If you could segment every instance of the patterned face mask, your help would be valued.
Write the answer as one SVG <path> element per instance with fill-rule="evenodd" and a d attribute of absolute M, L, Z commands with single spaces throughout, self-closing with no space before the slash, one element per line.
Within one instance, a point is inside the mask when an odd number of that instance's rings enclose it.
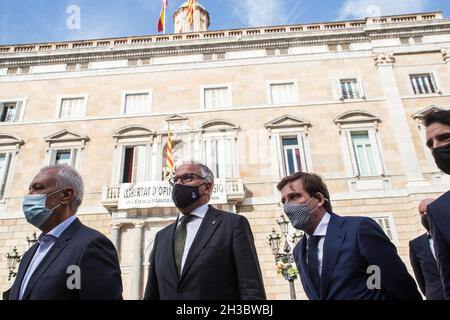
<path fill-rule="evenodd" d="M 319 208 L 318 205 L 315 209 L 311 210 L 307 205 L 313 198 L 307 201 L 309 202 L 297 204 L 293 203 L 286 203 L 284 206 L 284 212 L 291 222 L 294 228 L 299 229 L 304 231 L 311 222 L 311 214 Z"/>

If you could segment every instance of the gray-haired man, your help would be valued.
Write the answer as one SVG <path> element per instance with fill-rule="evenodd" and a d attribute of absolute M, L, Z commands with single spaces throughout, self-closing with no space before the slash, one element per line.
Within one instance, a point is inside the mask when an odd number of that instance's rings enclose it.
<path fill-rule="evenodd" d="M 77 171 L 68 165 L 55 165 L 45 167 L 34 177 L 29 187 L 29 193 L 24 197 L 23 210 L 27 221 L 42 231 L 37 243 L 26 252 L 20 264 L 17 276 L 9 294 L 9 300 L 65 300 L 122 299 L 122 286 L 121 275 L 117 253 L 111 241 L 102 234 L 82 224 L 75 215 L 82 202 L 84 190 L 83 180 Z"/>

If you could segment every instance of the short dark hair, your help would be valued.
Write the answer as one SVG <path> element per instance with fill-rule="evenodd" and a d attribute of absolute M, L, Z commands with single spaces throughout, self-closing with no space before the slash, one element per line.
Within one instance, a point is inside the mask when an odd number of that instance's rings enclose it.
<path fill-rule="evenodd" d="M 435 111 L 431 112 L 427 115 L 424 118 L 424 125 L 427 127 L 434 123 L 439 123 L 450 126 L 450 110 L 442 110 L 440 111 Z"/>
<path fill-rule="evenodd" d="M 319 175 L 312 173 L 301 172 L 297 172 L 289 176 L 284 177 L 277 185 L 277 189 L 280 191 L 288 184 L 294 181 L 299 180 L 302 182 L 304 190 L 312 197 L 313 197 L 320 193 L 324 196 L 326 200 L 324 204 L 324 208 L 325 208 L 327 212 L 332 212 L 332 206 L 330 201 L 329 192 L 326 185 L 323 180 Z"/>

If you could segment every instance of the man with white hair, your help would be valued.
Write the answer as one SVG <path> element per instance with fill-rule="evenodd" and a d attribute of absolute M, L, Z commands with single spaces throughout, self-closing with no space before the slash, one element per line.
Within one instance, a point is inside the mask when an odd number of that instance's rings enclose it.
<path fill-rule="evenodd" d="M 175 176 L 169 180 L 173 187 L 172 199 L 180 212 L 177 221 L 158 232 L 155 238 L 153 250 L 150 258 L 149 275 L 144 300 L 257 300 L 266 298 L 262 277 L 252 234 L 248 221 L 244 216 L 219 210 L 207 204 L 210 200 L 214 184 L 214 176 L 208 167 L 199 163 L 192 162 L 180 166 L 176 169 Z"/>
<path fill-rule="evenodd" d="M 82 224 L 75 215 L 82 202 L 84 190 L 82 178 L 76 170 L 66 165 L 55 165 L 42 168 L 38 174 L 34 177 L 29 187 L 29 192 L 23 199 L 23 212 L 28 222 L 42 231 L 37 243 L 28 250 L 22 258 L 16 278 L 9 295 L 9 300 L 91 300 L 106 299 L 111 300 L 122 299 L 122 288 L 121 273 L 116 249 L 110 240 L 101 233 Z"/>

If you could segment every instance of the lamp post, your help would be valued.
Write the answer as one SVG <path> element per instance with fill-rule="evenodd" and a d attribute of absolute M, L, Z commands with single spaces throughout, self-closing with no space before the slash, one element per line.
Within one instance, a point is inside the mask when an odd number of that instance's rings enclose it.
<path fill-rule="evenodd" d="M 28 244 L 28 249 L 32 247 L 38 240 L 36 235 L 36 231 L 35 233 L 34 231 L 31 238 L 27 236 L 26 239 L 26 240 Z"/>
<path fill-rule="evenodd" d="M 21 260 L 22 254 L 21 256 L 18 252 L 17 247 L 14 247 L 10 252 L 6 254 L 7 261 L 7 265 L 9 270 L 8 282 L 9 281 L 14 277 L 17 275 L 16 268 L 18 264 Z M 26 236 L 26 240 L 28 244 L 28 249 L 30 249 L 38 240 L 35 232 L 34 231 L 31 237 Z"/>
<path fill-rule="evenodd" d="M 269 244 L 273 252 L 277 266 L 281 271 L 284 277 L 289 283 L 291 300 L 296 300 L 296 296 L 294 282 L 297 277 L 297 271 L 295 267 L 293 254 L 292 250 L 295 245 L 298 241 L 303 235 L 300 231 L 296 231 L 293 235 L 289 235 L 289 221 L 284 214 L 281 214 L 280 219 L 276 220 L 279 227 L 284 240 L 283 252 L 280 254 L 280 247 L 282 239 L 278 233 L 273 229 L 271 234 L 268 237 Z M 289 242 L 288 237 L 292 238 Z M 292 248 L 289 243 L 290 242 L 292 243 Z"/>
<path fill-rule="evenodd" d="M 20 261 L 21 259 L 21 255 L 19 255 L 19 254 L 16 247 L 14 247 L 11 251 L 11 252 L 6 255 L 9 272 L 8 281 L 10 281 L 12 277 L 15 277 L 17 273 L 15 271 L 17 265 Z"/>

